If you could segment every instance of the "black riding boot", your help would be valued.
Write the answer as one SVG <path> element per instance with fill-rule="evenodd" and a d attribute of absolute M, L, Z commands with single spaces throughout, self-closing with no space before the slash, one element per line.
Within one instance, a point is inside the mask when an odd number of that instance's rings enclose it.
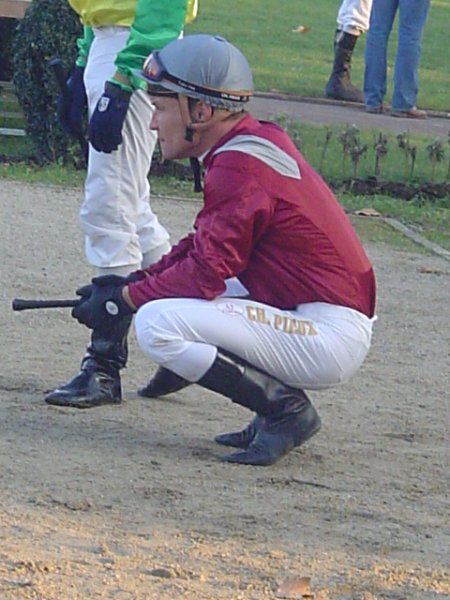
<path fill-rule="evenodd" d="M 335 48 L 335 56 L 331 75 L 325 89 L 326 97 L 351 102 L 364 103 L 364 95 L 351 81 L 351 62 L 352 56 L 358 37 L 337 29 L 334 50 Z"/>
<path fill-rule="evenodd" d="M 294 448 L 300 446 L 320 429 L 320 418 L 303 390 L 291 388 L 265 373 L 242 363 L 238 358 L 218 352 L 215 361 L 209 370 L 197 383 L 206 388 L 225 395 L 234 402 L 255 412 L 261 419 L 254 435 L 247 448 L 224 458 L 227 462 L 255 465 L 272 465 Z"/>
<path fill-rule="evenodd" d="M 190 385 L 192 383 L 169 370 L 163 367 L 159 367 L 153 377 L 146 386 L 138 390 L 138 395 L 147 398 L 154 398 L 164 396 L 168 394 L 176 392 Z"/>
<path fill-rule="evenodd" d="M 256 415 L 244 430 L 235 432 L 220 434 L 214 438 L 217 443 L 226 446 L 234 447 L 243 449 L 247 449 L 250 444 L 253 440 L 258 430 L 262 425 L 264 419 L 258 415 Z"/>
<path fill-rule="evenodd" d="M 132 320 L 131 315 L 123 318 L 114 330 L 106 334 L 93 330 L 91 338 L 91 342 L 82 361 L 80 371 L 72 380 L 47 394 L 45 401 L 49 404 L 61 406 L 81 408 L 89 408 L 106 404 L 119 404 L 122 400 L 120 369 L 125 367 L 128 355 L 127 336 Z"/>

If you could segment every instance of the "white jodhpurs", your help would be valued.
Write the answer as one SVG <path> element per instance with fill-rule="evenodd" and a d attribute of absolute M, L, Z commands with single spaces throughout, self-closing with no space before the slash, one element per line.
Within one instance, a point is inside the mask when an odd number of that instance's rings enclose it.
<path fill-rule="evenodd" d="M 340 29 L 347 33 L 358 36 L 369 29 L 370 14 L 372 5 L 372 0 L 343 0 L 338 12 L 337 19 L 338 29 Z"/>
<path fill-rule="evenodd" d="M 163 299 L 150 302 L 142 306 L 136 314 L 135 325 L 138 343 L 142 351 L 158 364 L 193 382 L 198 381 L 207 371 L 215 360 L 218 348 L 228 351 L 292 387 L 308 389 L 318 389 L 330 387 L 346 381 L 358 370 L 367 355 L 371 341 L 373 320 L 352 309 L 323 303 L 311 303 L 298 306 L 296 310 L 286 311 L 242 298 L 221 297 L 213 301 L 193 299 Z"/>
<path fill-rule="evenodd" d="M 156 134 L 149 129 L 153 108 L 148 95 L 141 91 L 133 93 L 122 131 L 123 141 L 118 150 L 109 154 L 98 152 L 90 145 L 88 171 L 85 186 L 85 198 L 80 213 L 81 227 L 86 236 L 85 250 L 88 261 L 100 272 L 114 272 L 122 274 L 144 267 L 157 260 L 170 249 L 169 236 L 152 211 L 149 204 L 150 188 L 147 178 L 156 141 Z M 89 115 L 93 112 L 104 89 L 105 82 L 112 77 L 116 69 L 114 63 L 117 54 L 125 45 L 129 32 L 127 27 L 106 27 L 94 29 L 95 37 L 91 46 L 84 77 L 88 97 Z"/>

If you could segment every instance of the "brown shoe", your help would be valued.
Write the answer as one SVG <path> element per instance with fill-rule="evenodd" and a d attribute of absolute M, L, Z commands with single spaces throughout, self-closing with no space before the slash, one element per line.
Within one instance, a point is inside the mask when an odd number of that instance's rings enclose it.
<path fill-rule="evenodd" d="M 413 107 L 406 110 L 397 110 L 393 109 L 391 112 L 391 116 L 396 117 L 404 118 L 423 119 L 427 118 L 427 114 L 426 111 L 418 109 L 417 107 Z"/>

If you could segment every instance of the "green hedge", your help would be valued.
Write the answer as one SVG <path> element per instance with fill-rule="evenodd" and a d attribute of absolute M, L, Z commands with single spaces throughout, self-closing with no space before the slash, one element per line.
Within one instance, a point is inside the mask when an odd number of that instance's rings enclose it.
<path fill-rule="evenodd" d="M 13 80 L 17 97 L 26 117 L 26 130 L 34 145 L 39 163 L 61 161 L 65 163 L 69 160 L 80 162 L 80 152 L 76 144 L 64 134 L 57 120 L 56 107 L 59 90 L 55 77 L 48 64 L 52 58 L 59 57 L 63 62 L 65 70 L 69 73 L 75 61 L 77 51 L 76 40 L 82 33 L 82 27 L 78 17 L 68 4 L 67 0 L 33 0 L 22 19 L 18 23 L 13 43 Z"/>

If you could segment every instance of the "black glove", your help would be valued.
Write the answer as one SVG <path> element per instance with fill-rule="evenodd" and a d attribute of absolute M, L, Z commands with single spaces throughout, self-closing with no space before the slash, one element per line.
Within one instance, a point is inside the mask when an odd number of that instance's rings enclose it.
<path fill-rule="evenodd" d="M 118 148 L 122 141 L 122 129 L 130 101 L 131 97 L 131 93 L 124 90 L 113 83 L 107 82 L 105 85 L 105 90 L 98 102 L 95 110 L 89 122 L 89 139 L 93 147 L 99 152 L 110 153 Z"/>
<path fill-rule="evenodd" d="M 58 98 L 57 107 L 58 120 L 66 133 L 75 137 L 79 136 L 82 132 L 83 117 L 85 113 L 87 104 L 86 92 L 84 82 L 84 67 L 78 66 L 74 67 L 66 84 L 67 89 L 66 93 L 61 93 Z"/>
<path fill-rule="evenodd" d="M 130 315 L 134 312 L 122 296 L 122 291 L 126 284 L 126 278 L 115 275 L 107 275 L 98 277 L 92 279 L 92 283 L 78 289 L 76 293 L 81 297 L 80 304 L 72 309 L 72 317 L 89 328 L 101 331 L 108 332 L 116 327 L 120 319 Z"/>

